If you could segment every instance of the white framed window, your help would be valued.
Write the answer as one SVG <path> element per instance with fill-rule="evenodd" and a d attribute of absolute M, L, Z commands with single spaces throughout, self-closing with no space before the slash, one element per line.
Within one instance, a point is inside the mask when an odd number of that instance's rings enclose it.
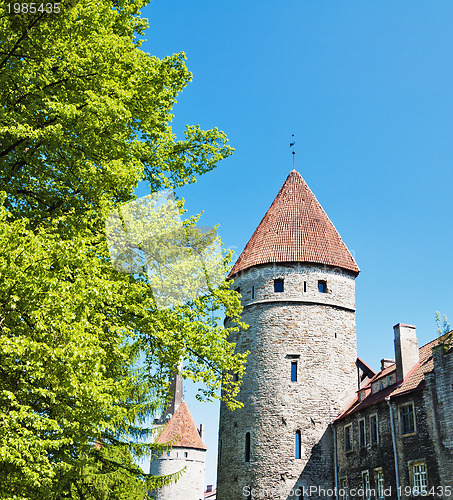
<path fill-rule="evenodd" d="M 384 477 L 383 473 L 382 468 L 379 468 L 375 470 L 375 477 L 376 491 L 376 495 L 378 499 L 383 499 L 385 495 L 384 494 L 385 487 L 384 484 Z"/>
<path fill-rule="evenodd" d="M 359 420 L 359 446 L 362 447 L 366 447 L 367 443 L 366 434 L 366 430 L 365 419 L 363 418 Z"/>
<path fill-rule="evenodd" d="M 399 413 L 400 419 L 400 424 L 401 434 L 404 435 L 411 434 L 415 433 L 415 416 L 414 407 L 413 403 L 403 405 L 400 409 Z"/>
<path fill-rule="evenodd" d="M 370 415 L 370 438 L 371 444 L 378 444 L 379 442 L 379 434 L 378 419 L 378 415 L 376 414 L 372 414 L 374 415 Z"/>
<path fill-rule="evenodd" d="M 339 492 L 339 500 L 349 500 L 349 497 L 348 482 L 346 477 L 340 479 L 340 488 L 338 494 Z"/>
<path fill-rule="evenodd" d="M 371 499 L 371 495 L 370 478 L 369 471 L 363 471 L 362 474 L 362 480 L 363 496 L 363 500 L 369 500 Z"/>
<path fill-rule="evenodd" d="M 426 494 L 428 487 L 427 470 L 425 461 L 411 464 L 412 488 L 414 495 L 422 494 Z"/>
<path fill-rule="evenodd" d="M 352 426 L 352 424 L 349 424 L 344 427 L 344 446 L 345 452 L 349 452 L 353 450 Z"/>

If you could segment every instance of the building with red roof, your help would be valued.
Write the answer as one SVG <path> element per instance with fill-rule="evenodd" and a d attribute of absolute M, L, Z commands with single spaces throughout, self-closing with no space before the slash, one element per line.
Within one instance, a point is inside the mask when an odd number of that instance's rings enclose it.
<path fill-rule="evenodd" d="M 380 371 L 359 385 L 356 396 L 333 423 L 336 454 L 335 459 L 336 483 L 342 499 L 359 490 L 370 490 L 364 493 L 365 498 L 417 498 L 421 495 L 447 499 L 453 494 L 453 350 L 447 334 L 418 348 L 415 325 L 396 324 L 394 328 L 395 336 L 395 360 L 382 360 Z"/>
<path fill-rule="evenodd" d="M 355 278 L 360 274 L 357 264 L 331 221 L 299 173 L 293 169 L 230 272 L 231 286 L 242 296 L 243 320 L 250 328 L 230 335 L 239 352 L 249 351 L 246 370 L 238 399 L 244 405 L 232 413 L 221 403 L 219 438 L 218 471 L 216 498 L 226 500 L 281 498 L 287 500 L 299 498 L 348 500 L 354 498 L 365 500 L 390 498 L 398 500 L 426 495 L 447 500 L 453 493 L 453 351 L 445 336 L 419 348 L 415 326 L 400 323 L 395 326 L 395 359 L 382 359 L 378 374 L 357 356 L 355 330 Z"/>

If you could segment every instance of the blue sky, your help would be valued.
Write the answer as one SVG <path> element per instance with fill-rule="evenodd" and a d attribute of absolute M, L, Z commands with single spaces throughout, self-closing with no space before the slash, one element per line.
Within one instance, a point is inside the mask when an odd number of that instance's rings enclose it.
<path fill-rule="evenodd" d="M 437 309 L 453 318 L 452 264 L 453 230 L 451 195 L 453 178 L 453 2 L 441 0 L 345 0 L 231 1 L 227 2 L 168 0 L 154 0 L 141 13 L 150 20 L 143 50 L 160 57 L 184 50 L 188 66 L 195 76 L 174 107 L 174 132 L 179 135 L 186 124 L 199 124 L 204 128 L 218 127 L 226 132 L 236 153 L 219 164 L 218 168 L 180 191 L 191 214 L 206 211 L 200 223 L 206 225 L 220 224 L 219 233 L 226 247 L 240 253 L 273 200 L 293 166 L 289 141 L 296 134 L 296 167 L 315 194 L 356 259 L 361 271 L 356 281 L 358 355 L 376 370 L 382 357 L 393 357 L 393 325 L 399 322 L 416 324 L 420 346 L 435 337 L 434 313 Z M 218 404 L 199 404 L 194 398 L 194 388 L 187 383 L 186 400 L 197 423 L 205 423 L 208 448 L 206 484 L 216 483 Z"/>

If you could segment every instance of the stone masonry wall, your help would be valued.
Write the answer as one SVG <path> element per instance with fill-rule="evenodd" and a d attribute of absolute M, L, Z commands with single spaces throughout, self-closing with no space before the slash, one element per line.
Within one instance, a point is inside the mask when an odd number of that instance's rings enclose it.
<path fill-rule="evenodd" d="M 202 500 L 204 496 L 205 468 L 206 451 L 189 448 L 174 447 L 167 453 L 165 453 L 151 463 L 150 468 L 150 474 L 155 475 L 163 475 L 172 474 L 181 471 L 185 468 L 185 470 L 177 481 L 153 493 L 155 500 Z"/>
<path fill-rule="evenodd" d="M 217 500 L 239 500 L 245 498 L 254 488 L 252 499 L 289 499 L 291 490 L 299 485 L 333 487 L 333 459 L 332 438 L 329 424 L 340 412 L 356 390 L 355 287 L 353 275 L 341 270 L 319 266 L 294 264 L 261 266 L 243 273 L 234 283 L 233 288 L 240 287 L 244 306 L 243 320 L 251 327 L 231 338 L 241 352 L 249 350 L 247 369 L 239 397 L 245 406 L 232 412 L 221 404 Z M 244 462 L 246 432 L 251 434 L 251 451 L 250 462 Z M 301 459 L 295 459 L 295 433 L 301 431 Z M 284 278 L 284 293 L 274 292 L 274 279 Z M 297 360 L 297 382 L 291 382 L 291 364 Z M 327 293 L 319 293 L 318 280 L 327 280 Z M 255 286 L 255 299 L 251 293 L 251 286 Z"/>
<path fill-rule="evenodd" d="M 425 401 L 425 405 L 430 415 L 430 419 L 431 424 L 430 428 L 432 440 L 438 460 L 439 473 L 440 477 L 440 485 L 445 489 L 450 489 L 453 497 L 453 349 L 446 353 L 441 345 L 433 349 L 434 370 L 426 376 L 427 389 L 424 393 Z"/>
<path fill-rule="evenodd" d="M 337 448 L 338 474 L 340 487 L 343 479 L 349 488 L 350 498 L 354 498 L 353 492 L 359 490 L 363 487 L 363 473 L 368 471 L 370 480 L 371 498 L 378 498 L 376 476 L 377 470 L 381 470 L 384 478 L 385 498 L 390 500 L 398 498 L 389 406 L 386 401 L 382 401 L 355 413 L 336 423 L 337 435 Z M 433 446 L 430 429 L 432 418 L 429 410 L 426 406 L 426 390 L 416 390 L 391 399 L 394 421 L 398 462 L 399 482 L 402 499 L 414 499 L 420 497 L 413 494 L 413 483 L 411 479 L 411 464 L 422 462 L 426 464 L 429 490 L 434 489 L 441 485 L 439 474 L 438 459 Z M 401 412 L 402 407 L 411 403 L 414 407 L 415 421 L 415 430 L 412 434 L 402 435 Z M 378 420 L 379 438 L 377 443 L 371 443 L 370 419 L 371 415 L 377 415 Z M 352 425 L 353 447 L 351 451 L 345 451 L 344 430 L 347 425 Z M 366 438 L 366 445 L 360 446 L 359 442 L 359 420 L 365 420 Z M 449 498 L 441 495 L 435 498 Z M 360 493 L 354 497 L 361 498 Z"/>

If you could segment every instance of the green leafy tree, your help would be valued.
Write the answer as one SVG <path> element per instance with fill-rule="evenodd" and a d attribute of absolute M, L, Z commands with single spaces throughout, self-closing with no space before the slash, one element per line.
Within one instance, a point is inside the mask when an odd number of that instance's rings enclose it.
<path fill-rule="evenodd" d="M 182 140 L 177 140 L 171 129 L 172 105 L 191 77 L 183 53 L 159 59 L 141 51 L 141 39 L 148 24 L 139 16 L 143 2 L 133 0 L 105 1 L 84 0 L 62 4 L 61 14 L 7 15 L 5 4 L 0 7 L 0 190 L 3 194 L 0 229 L 0 499 L 67 499 L 140 498 L 144 485 L 151 490 L 175 478 L 147 478 L 130 459 L 146 455 L 151 447 L 142 443 L 150 432 L 143 425 L 168 399 L 168 381 L 175 366 L 184 359 L 184 376 L 205 384 L 199 396 L 207 400 L 217 396 L 222 382 L 222 396 L 233 409 L 245 361 L 228 341 L 229 330 L 219 324 L 221 312 L 237 321 L 232 328 L 241 328 L 239 296 L 223 282 L 188 301 L 166 308 L 158 308 L 147 271 L 126 275 L 113 267 L 104 229 L 109 215 L 134 199 L 134 190 L 140 180 L 148 181 L 152 191 L 181 186 L 215 167 L 218 161 L 232 153 L 223 132 L 188 125 Z M 197 243 L 191 220 L 185 224 L 189 241 Z M 239 373 L 239 382 L 231 374 Z"/>
<path fill-rule="evenodd" d="M 444 350 L 447 351 L 453 346 L 453 332 L 449 323 L 446 315 L 441 315 L 440 311 L 436 311 L 435 317 L 436 321 L 436 325 L 437 337 L 440 338 L 440 345 L 442 345 Z"/>
<path fill-rule="evenodd" d="M 132 461 L 130 450 L 125 445 L 108 446 L 98 444 L 93 447 L 85 458 L 85 462 L 80 468 L 79 473 L 71 485 L 71 497 L 75 500 L 95 499 L 104 500 L 143 500 L 147 497 L 146 480 L 145 475 L 139 466 Z"/>

